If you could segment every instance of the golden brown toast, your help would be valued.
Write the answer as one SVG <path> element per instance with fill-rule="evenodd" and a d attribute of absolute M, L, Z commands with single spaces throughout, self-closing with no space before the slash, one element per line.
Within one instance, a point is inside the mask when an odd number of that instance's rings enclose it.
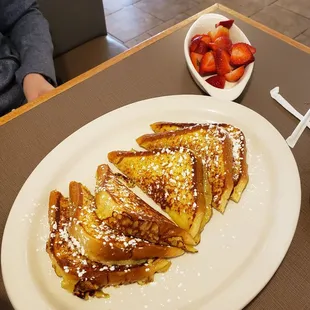
<path fill-rule="evenodd" d="M 69 234 L 74 237 L 84 250 L 83 254 L 91 260 L 103 263 L 107 265 L 129 265 L 140 264 L 150 258 L 169 258 L 179 256 L 185 252 L 181 249 L 176 247 L 157 245 L 138 238 L 125 236 L 122 232 L 117 231 L 111 228 L 104 222 L 99 219 L 96 213 L 95 199 L 86 187 L 79 183 L 75 182 L 70 182 L 70 200 L 72 204 L 73 211 L 72 220 L 67 229 Z"/>
<path fill-rule="evenodd" d="M 197 126 L 166 132 L 151 134 L 147 134 L 137 138 L 137 143 L 142 147 L 148 150 L 171 147 L 183 147 L 191 150 L 202 160 L 211 189 L 212 197 L 212 207 L 223 213 L 225 209 L 233 188 L 232 164 L 233 160 L 232 147 L 231 141 L 227 133 L 217 126 L 213 125 L 206 126 Z"/>
<path fill-rule="evenodd" d="M 112 163 L 124 174 L 130 179 L 158 204 L 172 219 L 177 225 L 189 232 L 197 243 L 200 239 L 200 234 L 206 221 L 205 220 L 206 212 L 207 208 L 205 203 L 204 190 L 203 166 L 201 160 L 195 156 L 192 152 L 183 148 L 184 149 L 166 149 L 138 152 L 116 151 L 108 153 L 108 159 Z"/>
<path fill-rule="evenodd" d="M 97 167 L 95 196 L 96 202 L 96 212 L 100 220 L 102 220 L 111 228 L 123 233 L 125 235 L 140 238 L 149 242 L 162 245 L 168 245 L 181 248 L 191 252 L 196 252 L 194 246 L 195 242 L 192 236 L 186 231 L 178 226 L 166 217 L 151 207 L 126 186 L 120 180 L 111 170 L 108 165 L 104 164 Z"/>
<path fill-rule="evenodd" d="M 78 242 L 68 234 L 67 229 L 70 223 L 73 212 L 68 199 L 63 197 L 61 193 L 54 191 L 50 193 L 48 214 L 50 229 L 50 234 L 47 242 L 46 249 L 49 255 L 56 273 L 60 277 L 62 277 L 62 287 L 80 298 L 86 299 L 90 296 L 105 297 L 106 295 L 100 289 L 110 286 L 117 286 L 123 284 L 152 282 L 155 273 L 167 271 L 172 263 L 164 259 L 149 260 L 143 264 L 131 266 L 129 265 L 115 265 L 109 266 L 90 260 L 85 256 Z"/>
<path fill-rule="evenodd" d="M 246 159 L 246 155 L 247 151 L 246 146 L 246 141 L 243 132 L 238 128 L 232 125 L 223 123 L 219 123 L 216 125 L 226 130 L 232 142 L 233 148 L 233 171 L 234 189 L 231 195 L 230 199 L 236 202 L 240 200 L 242 193 L 247 185 L 249 179 L 248 172 L 248 167 Z M 187 123 L 158 122 L 151 124 L 152 130 L 156 133 L 171 131 L 175 131 L 176 130 L 194 126 L 207 125 L 209 124 Z"/>

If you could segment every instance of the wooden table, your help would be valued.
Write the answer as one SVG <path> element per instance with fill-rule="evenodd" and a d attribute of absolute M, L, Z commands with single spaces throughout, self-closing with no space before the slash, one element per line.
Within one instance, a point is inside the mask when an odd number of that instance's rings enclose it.
<path fill-rule="evenodd" d="M 148 98 L 174 94 L 202 94 L 191 78 L 186 67 L 183 51 L 183 41 L 188 28 L 200 15 L 209 12 L 217 12 L 234 19 L 257 49 L 255 68 L 249 84 L 245 91 L 237 101 L 261 114 L 271 122 L 285 138 L 289 135 L 297 124 L 297 120 L 270 98 L 269 91 L 276 86 L 280 86 L 282 94 L 303 114 L 308 110 L 310 71 L 310 48 L 284 36 L 227 8 L 217 4 L 184 21 L 61 86 L 49 94 L 10 113 L 0 119 L 0 170 L 0 238 L 2 235 L 6 220 L 15 198 L 26 179 L 42 159 L 62 140 L 85 124 L 107 112 L 130 103 Z M 300 172 L 302 189 L 302 202 L 300 218 L 294 239 L 282 264 L 264 290 L 248 305 L 245 309 L 310 309 L 310 202 L 310 131 L 306 130 L 293 151 Z M 12 309 L 4 288 L 2 276 L 0 282 L 0 310 Z"/>

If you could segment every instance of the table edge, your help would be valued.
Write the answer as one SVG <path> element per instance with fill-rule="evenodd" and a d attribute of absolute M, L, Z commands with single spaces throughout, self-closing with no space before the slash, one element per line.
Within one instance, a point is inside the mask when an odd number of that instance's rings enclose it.
<path fill-rule="evenodd" d="M 217 3 L 188 18 L 177 24 L 138 44 L 124 52 L 104 62 L 67 82 L 35 100 L 24 105 L 14 110 L 0 118 L 0 126 L 1 126 L 52 98 L 73 87 L 85 80 L 110 67 L 135 53 L 165 37 L 193 22 L 199 17 L 204 14 L 213 12 L 219 9 L 230 14 L 247 23 L 301 50 L 310 54 L 310 48 L 279 32 L 268 27 L 225 6 Z"/>

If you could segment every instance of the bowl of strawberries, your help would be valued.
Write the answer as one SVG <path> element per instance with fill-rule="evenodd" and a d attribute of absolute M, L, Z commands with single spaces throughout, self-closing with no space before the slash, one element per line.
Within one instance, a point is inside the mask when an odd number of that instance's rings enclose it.
<path fill-rule="evenodd" d="M 254 66 L 256 49 L 250 42 L 246 36 L 235 23 L 234 20 L 229 19 L 219 14 L 204 14 L 192 25 L 187 34 L 184 43 L 184 52 L 188 68 L 193 78 L 202 90 L 210 95 L 219 99 L 230 100 L 234 100 L 239 97 L 250 79 Z"/>

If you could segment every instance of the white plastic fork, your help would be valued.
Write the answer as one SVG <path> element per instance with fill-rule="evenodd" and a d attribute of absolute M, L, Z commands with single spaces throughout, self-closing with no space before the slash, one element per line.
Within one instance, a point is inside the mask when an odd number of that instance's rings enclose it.
<path fill-rule="evenodd" d="M 277 86 L 270 91 L 270 96 L 279 103 L 281 104 L 284 109 L 285 109 L 301 121 L 303 117 L 303 115 L 298 112 L 288 101 L 279 94 L 279 90 L 280 90 L 279 86 Z M 308 122 L 307 127 L 310 128 L 310 122 Z"/>
<path fill-rule="evenodd" d="M 307 113 L 304 115 L 302 119 L 297 126 L 293 132 L 287 139 L 286 141 L 288 145 L 292 148 L 294 147 L 301 135 L 309 123 L 310 119 L 310 108 Z"/>
<path fill-rule="evenodd" d="M 288 101 L 279 94 L 279 88 L 278 86 L 274 88 L 270 91 L 270 94 L 273 99 L 274 99 L 289 112 L 301 121 L 303 119 L 303 115 L 298 112 Z M 305 125 L 309 128 L 310 128 L 310 122 L 308 121 L 309 122 Z"/>

